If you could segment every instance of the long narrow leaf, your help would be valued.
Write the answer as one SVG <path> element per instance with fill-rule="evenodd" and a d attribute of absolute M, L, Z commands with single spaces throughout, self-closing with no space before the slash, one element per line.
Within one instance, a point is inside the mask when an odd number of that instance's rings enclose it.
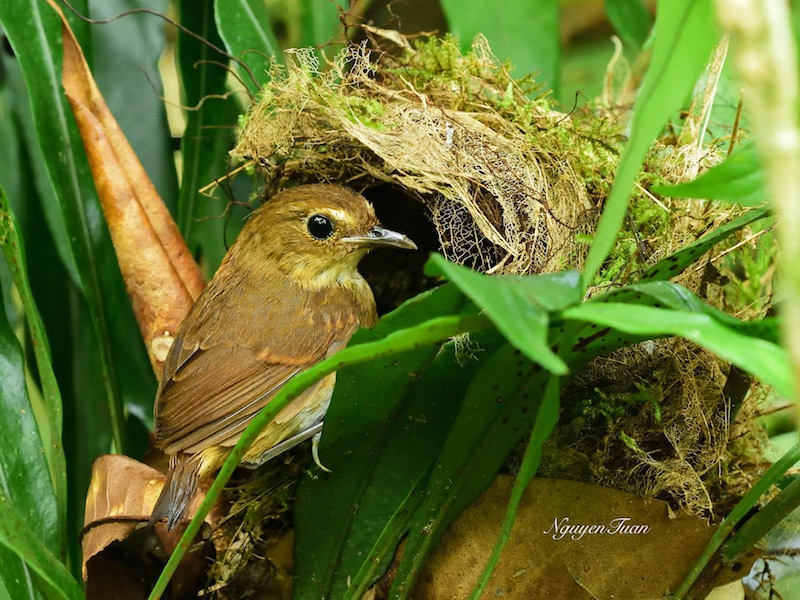
<path fill-rule="evenodd" d="M 606 0 L 605 7 L 609 20 L 625 43 L 637 50 L 642 50 L 653 26 L 653 20 L 645 4 L 640 0 Z"/>
<path fill-rule="evenodd" d="M 188 106 L 186 127 L 181 143 L 183 170 L 178 213 L 178 225 L 192 253 L 200 258 L 208 276 L 215 272 L 226 251 L 225 232 L 233 238 L 233 232 L 226 231 L 227 219 L 222 218 L 228 199 L 204 196 L 199 190 L 224 175 L 228 164 L 228 151 L 235 143 L 235 129 L 241 109 L 234 96 L 226 96 L 227 60 L 207 45 L 181 31 L 178 38 L 178 64 L 183 86 L 184 103 Z M 217 47 L 224 45 L 214 24 L 214 0 L 190 1 L 183 0 L 179 5 L 183 25 Z"/>
<path fill-rule="evenodd" d="M 296 533 L 297 579 L 294 589 L 296 597 L 361 598 L 367 586 L 391 557 L 415 500 L 411 494 L 423 481 L 440 450 L 469 381 L 468 369 L 460 367 L 452 343 L 442 347 L 430 344 L 405 353 L 338 371 L 334 397 L 327 415 L 320 451 L 322 462 L 333 471 L 329 476 L 316 472 L 304 479 L 298 491 L 295 515 Z M 411 301 L 384 317 L 375 328 L 358 332 L 351 341 L 352 346 L 380 339 L 393 331 L 413 326 L 439 315 L 458 314 L 468 301 L 455 286 L 445 286 Z"/>
<path fill-rule="evenodd" d="M 83 491 L 80 480 L 72 477 L 87 469 L 97 452 L 107 452 L 111 442 L 107 416 L 92 403 L 74 403 L 76 388 L 72 384 L 73 366 L 76 356 L 73 346 L 73 320 L 65 317 L 70 311 L 69 298 L 78 298 L 77 283 L 78 279 L 66 231 L 52 227 L 60 218 L 47 217 L 43 210 L 59 211 L 46 170 L 40 167 L 45 161 L 38 143 L 20 67 L 15 61 L 5 60 L 8 89 L 13 100 L 14 117 L 8 121 L 19 133 L 17 145 L 9 145 L 10 151 L 16 155 L 17 161 L 3 164 L 8 169 L 18 169 L 19 179 L 3 177 L 3 182 L 9 182 L 7 192 L 20 226 L 19 234 L 25 240 L 36 240 L 26 246 L 26 273 L 49 340 L 53 366 L 63 399 L 63 415 L 53 415 L 51 428 L 63 420 L 65 435 L 57 441 L 69 458 L 65 469 L 55 476 L 69 479 L 68 501 L 58 507 L 62 511 L 67 510 L 68 526 L 62 535 L 67 534 L 70 556 L 75 557 L 78 549 L 77 535 L 83 524 Z M 90 423 L 102 422 L 101 426 L 79 438 L 81 444 L 89 441 L 100 446 L 83 464 L 76 461 L 73 451 L 76 445 L 74 410 L 75 406 L 89 409 Z M 77 397 L 103 399 L 103 390 L 99 385 L 95 394 L 89 394 L 81 389 Z M 92 342 L 91 326 L 87 314 L 86 327 L 81 333 L 81 340 Z M 85 419 L 78 419 L 77 423 L 85 423 Z"/>
<path fill-rule="evenodd" d="M 350 0 L 301 0 L 302 12 L 302 22 L 303 38 L 301 42 L 302 46 L 314 47 L 323 45 L 331 41 L 336 35 L 337 30 L 340 26 L 340 15 L 350 8 Z"/>
<path fill-rule="evenodd" d="M 26 382 L 25 364 L 21 347 L 8 322 L 5 307 L 0 307 L 0 435 L 6 442 L 0 446 L 0 512 L 3 516 L 0 528 L 0 542 L 3 546 L 0 574 L 9 588 L 20 598 L 36 598 L 35 585 L 25 553 L 28 538 L 54 550 L 65 560 L 63 511 L 58 507 L 46 449 L 40 431 L 39 421 L 46 426 L 47 420 L 46 408 L 31 402 Z M 4 241 L 4 251 L 15 243 L 11 214 L 0 209 L 0 236 Z M 24 535 L 10 525 L 16 520 L 23 521 L 26 528 Z M 14 514 L 8 514 L 9 507 L 13 507 Z M 14 555 L 23 557 L 24 565 Z M 3 267 L 0 276 L 8 272 Z M 5 280 L 3 288 L 10 283 Z"/>
<path fill-rule="evenodd" d="M 749 211 L 726 224 L 716 228 L 696 241 L 689 244 L 663 259 L 648 269 L 639 281 L 665 280 L 675 277 L 695 262 L 706 252 L 733 233 L 754 222 L 769 216 L 770 212 L 766 209 L 758 209 Z"/>
<path fill-rule="evenodd" d="M 0 242 L 15 285 L 22 299 L 24 311 L 32 339 L 38 372 L 43 394 L 43 406 L 37 410 L 33 405 L 29 409 L 31 417 L 37 417 L 37 428 L 40 441 L 36 448 L 31 448 L 31 456 L 22 456 L 22 460 L 39 461 L 39 450 L 44 454 L 49 470 L 50 488 L 46 488 L 53 496 L 54 507 L 45 500 L 50 494 L 44 494 L 42 508 L 53 509 L 56 516 L 53 533 L 54 547 L 64 560 L 66 556 L 66 519 L 67 497 L 66 465 L 62 441 L 63 410 L 60 392 L 53 370 L 48 341 L 40 315 L 36 306 L 28 279 L 24 247 L 18 232 L 18 228 L 4 192 L 0 188 Z M 32 466 L 29 471 L 31 478 L 41 474 Z M 31 489 L 37 489 L 39 485 L 33 485 Z"/>
<path fill-rule="evenodd" d="M 706 303 L 683 286 L 671 282 L 661 281 L 646 281 L 606 293 L 591 300 L 590 302 L 617 303 L 625 303 L 699 313 L 707 315 L 736 332 L 774 344 L 779 346 L 778 331 L 778 321 L 774 318 L 767 318 L 760 320 L 742 321 Z"/>
<path fill-rule="evenodd" d="M 80 145 L 66 107 L 60 81 L 61 62 L 60 39 L 61 31 L 57 16 L 44 4 L 36 0 L 0 3 L 0 23 L 9 39 L 22 68 L 29 94 L 39 142 L 46 147 L 44 167 L 47 171 L 69 235 L 83 291 L 91 308 L 93 332 L 102 351 L 101 361 L 106 400 L 112 415 L 112 428 L 115 444 L 119 450 L 124 447 L 123 412 L 109 341 L 109 303 L 108 282 L 115 279 L 109 272 L 115 265 L 102 262 L 98 255 L 99 247 L 112 250 L 107 232 L 97 218 L 97 200 Z"/>
<path fill-rule="evenodd" d="M 483 594 L 502 551 L 510 537 L 516 514 L 523 497 L 525 490 L 537 471 L 541 461 L 542 447 L 552 433 L 558 421 L 559 413 L 560 377 L 551 375 L 527 446 L 520 469 L 515 480 L 499 536 L 491 555 L 485 566 L 482 574 L 469 599 L 478 600 Z"/>
<path fill-rule="evenodd" d="M 47 239 L 51 239 L 58 254 L 54 257 L 64 266 L 75 285 L 79 285 L 80 281 L 67 229 L 58 205 L 48 172 L 38 166 L 46 163 L 44 151 L 39 144 L 27 88 L 19 62 L 8 57 L 0 55 L 0 66 L 3 70 L 3 100 L 7 103 L 9 111 L 2 115 L 3 127 L 16 130 L 16 140 L 4 139 L 4 153 L 0 181 L 6 191 L 13 200 L 26 199 L 17 208 L 17 215 L 23 225 L 27 225 L 27 214 L 38 212 L 31 204 L 39 204 L 44 214 L 30 217 L 42 220 L 40 231 Z"/>
<path fill-rule="evenodd" d="M 214 9 L 217 29 L 229 53 L 239 61 L 236 66 L 243 82 L 252 95 L 256 96 L 262 85 L 269 81 L 270 60 L 274 58 L 280 61 L 279 48 L 271 28 L 266 4 L 261 0 L 215 0 Z"/>
<path fill-rule="evenodd" d="M 477 600 L 482 596 L 503 549 L 509 540 L 518 509 L 526 489 L 537 472 L 541 462 L 543 446 L 554 430 L 558 422 L 560 414 L 560 397 L 562 389 L 562 378 L 553 374 L 549 378 L 523 458 L 511 492 L 507 509 L 496 544 L 479 580 L 473 590 L 470 600 Z M 569 360 L 578 327 L 577 323 L 569 323 L 559 345 L 559 353 L 565 360 Z"/>
<path fill-rule="evenodd" d="M 586 303 L 563 311 L 564 318 L 586 321 L 610 327 L 629 333 L 650 337 L 669 335 L 679 336 L 694 342 L 714 352 L 719 356 L 758 377 L 765 383 L 773 385 L 778 393 L 787 398 L 794 398 L 795 391 L 787 353 L 783 348 L 773 343 L 743 334 L 707 314 L 617 303 Z"/>
<path fill-rule="evenodd" d="M 585 264 L 583 275 L 583 287 L 587 287 L 601 268 L 613 247 L 627 210 L 628 197 L 653 139 L 660 133 L 670 117 L 686 101 L 718 38 L 713 4 L 711 0 L 663 0 L 657 4 L 656 37 L 652 60 L 634 109 L 630 137 L 621 157 L 611 194 L 607 201 Z"/>
<path fill-rule="evenodd" d="M 392 589 L 392 598 L 408 598 L 424 562 L 452 519 L 488 487 L 510 453 L 529 432 L 535 421 L 550 373 L 529 360 L 510 344 L 504 344 L 482 364 L 474 376 L 427 486 L 427 494 L 410 525 L 410 531 Z"/>
<path fill-rule="evenodd" d="M 473 377 L 460 411 L 428 483 L 426 496 L 410 525 L 410 532 L 393 587 L 394 597 L 407 598 L 422 565 L 450 521 L 466 506 L 487 488 L 513 448 L 529 433 L 535 422 L 550 374 L 539 366 L 556 365 L 554 372 L 566 372 L 566 364 L 563 359 L 554 355 L 550 347 L 560 336 L 559 328 L 550 324 L 548 313 L 576 304 L 580 300 L 579 275 L 575 272 L 525 277 L 491 277 L 474 272 L 434 256 L 428 266 L 428 272 L 444 274 L 470 297 L 511 343 L 501 346 L 479 369 Z M 597 345 L 577 353 L 576 360 L 583 361 Z"/>
<path fill-rule="evenodd" d="M 750 489 L 718 527 L 704 552 L 685 579 L 678 588 L 673 597 L 677 600 L 685 599 L 691 587 L 711 559 L 715 552 L 720 548 L 742 519 L 746 517 L 762 496 L 791 468 L 800 460 L 800 444 L 796 444 L 777 461 L 769 469 Z"/>
<path fill-rule="evenodd" d="M 25 563 L 12 549 L 0 544 L 0 600 L 23 600 L 27 599 L 38 600 L 43 597 L 35 587 L 33 574 Z"/>
<path fill-rule="evenodd" d="M 555 0 L 508 0 L 496 3 L 479 0 L 443 0 L 442 5 L 451 32 L 459 37 L 462 50 L 468 50 L 476 34 L 480 33 L 486 36 L 493 52 L 501 61 L 510 61 L 516 75 L 520 76 L 536 72 L 536 79 L 557 93 L 559 80 L 560 39 L 559 34 L 559 3 Z"/>
<path fill-rule="evenodd" d="M 0 490 L 0 513 L 4 516 L 0 521 L 0 544 L 10 549 L 24 560 L 33 572 L 47 584 L 47 597 L 67 600 L 85 600 L 84 596 L 79 585 L 63 565 L 55 558 L 30 527 L 28 519 L 19 513 L 15 504 L 4 491 Z"/>

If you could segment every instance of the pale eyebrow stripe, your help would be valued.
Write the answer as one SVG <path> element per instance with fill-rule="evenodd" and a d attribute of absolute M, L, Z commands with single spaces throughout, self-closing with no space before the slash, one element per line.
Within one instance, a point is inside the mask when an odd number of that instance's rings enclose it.
<path fill-rule="evenodd" d="M 323 211 L 329 213 L 331 217 L 333 217 L 335 221 L 347 221 L 347 212 L 337 209 L 331 208 Z"/>

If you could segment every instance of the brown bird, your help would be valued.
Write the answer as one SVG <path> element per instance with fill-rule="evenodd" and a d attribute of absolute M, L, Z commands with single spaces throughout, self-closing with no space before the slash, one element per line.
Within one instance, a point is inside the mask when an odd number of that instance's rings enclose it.
<path fill-rule="evenodd" d="M 150 522 L 166 519 L 170 529 L 183 519 L 202 479 L 219 468 L 252 418 L 265 406 L 292 376 L 341 350 L 357 327 L 375 325 L 377 314 L 372 290 L 357 270 L 358 261 L 373 247 L 417 248 L 406 236 L 380 227 L 372 207 L 361 194 L 340 186 L 320 184 L 300 186 L 279 193 L 252 214 L 206 289 L 200 295 L 180 327 L 168 355 L 155 401 L 156 445 L 170 457 L 170 470 Z M 332 394 L 336 374 L 329 375 L 305 391 L 276 416 L 245 455 L 243 461 L 258 464 L 319 431 Z"/>

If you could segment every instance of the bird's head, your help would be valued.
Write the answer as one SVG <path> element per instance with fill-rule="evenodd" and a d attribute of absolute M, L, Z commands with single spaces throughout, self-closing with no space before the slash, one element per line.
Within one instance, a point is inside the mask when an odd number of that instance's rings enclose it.
<path fill-rule="evenodd" d="M 275 265 L 286 274 L 305 287 L 313 288 L 339 283 L 346 283 L 354 277 L 359 277 L 356 269 L 359 261 L 371 248 L 390 247 L 416 250 L 414 242 L 404 235 L 381 227 L 372 206 L 363 196 L 348 188 L 326 184 L 312 184 L 288 189 L 274 196 L 253 214 L 237 240 L 240 254 L 246 249 L 247 256 L 256 261 L 264 261 L 264 267 Z"/>

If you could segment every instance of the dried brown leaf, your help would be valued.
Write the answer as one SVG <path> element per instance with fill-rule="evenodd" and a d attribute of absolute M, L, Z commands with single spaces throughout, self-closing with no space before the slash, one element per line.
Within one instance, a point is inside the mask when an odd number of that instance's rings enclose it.
<path fill-rule="evenodd" d="M 120 455 L 105 455 L 99 457 L 93 465 L 91 481 L 85 505 L 85 528 L 82 536 L 83 562 L 84 577 L 86 577 L 86 564 L 88 560 L 108 546 L 111 542 L 125 540 L 136 528 L 148 520 L 164 482 L 164 475 L 158 471 L 131 458 Z"/>
<path fill-rule="evenodd" d="M 205 284 L 201 271 L 191 255 L 175 223 L 107 106 L 94 81 L 82 51 L 63 14 L 52 0 L 47 1 L 61 16 L 64 51 L 62 82 L 77 122 L 129 296 L 154 369 L 159 376 L 174 333 Z"/>
<path fill-rule="evenodd" d="M 670 511 L 666 503 L 595 485 L 558 479 L 536 478 L 526 491 L 510 537 L 483 597 L 515 599 L 541 598 L 578 600 L 582 599 L 601 600 L 617 598 L 657 599 L 670 589 L 675 589 L 705 548 L 715 530 L 704 519 Z M 429 560 L 416 587 L 414 597 L 434 600 L 467 598 L 494 546 L 513 482 L 511 477 L 500 477 L 487 492 L 454 522 Z M 737 580 L 750 568 L 744 564 L 720 575 L 719 584 Z M 560 526 L 587 526 L 587 529 L 566 531 Z"/>
<path fill-rule="evenodd" d="M 182 526 L 168 532 L 162 522 L 148 528 L 147 524 L 164 482 L 164 475 L 151 467 L 123 455 L 103 455 L 95 461 L 85 507 L 85 526 L 81 540 L 83 555 L 82 571 L 88 599 L 113 597 L 134 600 L 146 598 L 167 559 L 175 548 L 183 532 Z M 214 555 L 213 547 L 206 544 L 185 557 L 171 582 L 172 598 L 195 597 L 198 589 L 205 582 L 209 561 Z M 202 495 L 193 501 L 192 515 L 202 500 Z"/>

